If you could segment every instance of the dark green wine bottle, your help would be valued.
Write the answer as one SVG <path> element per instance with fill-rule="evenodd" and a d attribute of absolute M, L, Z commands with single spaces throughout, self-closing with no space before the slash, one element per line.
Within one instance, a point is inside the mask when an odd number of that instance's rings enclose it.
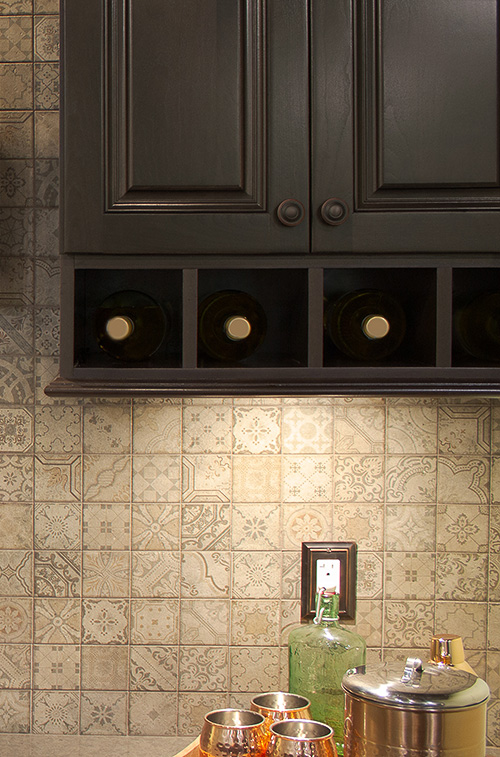
<path fill-rule="evenodd" d="M 158 303 L 147 294 L 132 290 L 125 290 L 114 293 L 105 299 L 95 312 L 95 331 L 97 342 L 101 348 L 116 359 L 127 361 L 142 361 L 147 359 L 155 353 L 166 336 L 170 324 L 164 311 Z"/>
<path fill-rule="evenodd" d="M 331 340 L 339 350 L 352 359 L 362 361 L 376 361 L 384 359 L 396 351 L 402 342 L 406 331 L 406 319 L 404 310 L 396 299 L 387 293 L 379 290 L 366 289 L 348 292 L 327 306 L 325 310 L 325 328 Z"/>
<path fill-rule="evenodd" d="M 250 356 L 262 343 L 266 334 L 267 322 L 265 313 L 259 302 L 252 296 L 245 292 L 236 290 L 225 290 L 216 292 L 209 296 L 200 304 L 198 329 L 200 348 L 207 355 L 218 360 L 230 362 L 237 362 Z"/>
<path fill-rule="evenodd" d="M 455 315 L 455 333 L 462 348 L 472 356 L 485 362 L 500 362 L 500 292 L 489 291 L 471 299 L 458 309 Z"/>

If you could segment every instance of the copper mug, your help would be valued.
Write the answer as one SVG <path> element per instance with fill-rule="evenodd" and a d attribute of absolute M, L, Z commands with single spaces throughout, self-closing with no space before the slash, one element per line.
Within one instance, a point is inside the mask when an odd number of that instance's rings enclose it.
<path fill-rule="evenodd" d="M 263 757 L 267 746 L 268 736 L 264 723 L 264 716 L 257 712 L 229 708 L 209 712 L 205 716 L 200 736 L 200 754 L 204 757 Z"/>
<path fill-rule="evenodd" d="M 333 735 L 333 729 L 326 724 L 316 721 L 300 719 L 291 719 L 274 722 L 269 730 L 271 734 L 266 753 L 266 757 L 338 757 Z"/>
<path fill-rule="evenodd" d="M 251 700 L 250 710 L 258 712 L 265 717 L 265 727 L 269 730 L 273 722 L 288 719 L 311 719 L 310 706 L 310 701 L 305 697 L 293 693 L 281 692 L 269 692 L 257 695 Z"/>

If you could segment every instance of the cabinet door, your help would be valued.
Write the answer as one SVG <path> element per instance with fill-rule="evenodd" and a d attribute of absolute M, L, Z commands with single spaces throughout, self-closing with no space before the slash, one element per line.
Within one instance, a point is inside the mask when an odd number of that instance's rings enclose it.
<path fill-rule="evenodd" d="M 305 252 L 309 243 L 308 221 L 308 29 L 307 0 L 63 0 L 63 251 L 68 252 L 154 253 L 175 252 Z"/>
<path fill-rule="evenodd" d="M 498 0 L 313 0 L 312 28 L 313 80 L 313 249 L 318 252 L 454 252 L 497 251 L 500 237 L 498 58 Z"/>

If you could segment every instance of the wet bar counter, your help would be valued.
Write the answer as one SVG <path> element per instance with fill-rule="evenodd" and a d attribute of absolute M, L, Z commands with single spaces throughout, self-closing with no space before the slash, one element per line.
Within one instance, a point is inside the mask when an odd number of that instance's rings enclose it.
<path fill-rule="evenodd" d="M 193 737 L 157 737 L 137 736 L 133 737 L 113 736 L 90 736 L 14 734 L 0 734 L 0 757 L 159 757 L 172 757 L 182 750 L 193 741 Z"/>

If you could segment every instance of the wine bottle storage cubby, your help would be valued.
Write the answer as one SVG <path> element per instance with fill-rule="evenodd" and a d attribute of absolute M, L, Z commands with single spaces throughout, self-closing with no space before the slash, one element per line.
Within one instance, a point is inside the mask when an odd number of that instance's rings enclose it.
<path fill-rule="evenodd" d="M 92 368 L 116 368 L 118 362 L 125 371 L 127 366 L 135 366 L 136 362 L 125 359 L 118 361 L 100 347 L 98 341 L 96 316 L 101 306 L 113 295 L 120 292 L 139 292 L 149 297 L 160 306 L 164 314 L 166 326 L 158 348 L 151 357 L 140 361 L 141 367 L 180 367 L 182 363 L 182 271 L 165 269 L 161 270 L 103 270 L 86 269 L 76 271 L 74 294 L 74 365 Z"/>
<path fill-rule="evenodd" d="M 249 367 L 270 366 L 306 367 L 308 358 L 307 346 L 308 320 L 308 271 L 304 269 L 241 270 L 235 269 L 216 269 L 214 270 L 198 270 L 198 309 L 207 297 L 221 291 L 243 291 L 255 299 L 260 305 L 265 315 L 266 326 L 262 342 L 255 352 L 244 360 L 243 364 Z M 207 356 L 198 342 L 198 367 L 222 367 L 228 364 L 236 365 L 235 361 L 227 361 Z"/>
<path fill-rule="evenodd" d="M 452 358 L 454 366 L 472 367 L 483 366 L 500 367 L 500 268 L 460 268 L 453 271 L 453 341 Z"/>
<path fill-rule="evenodd" d="M 388 394 L 442 392 L 498 393 L 500 389 L 500 359 L 493 351 L 477 356 L 465 350 L 458 329 L 458 315 L 466 303 L 498 289 L 500 268 L 480 261 L 474 266 L 450 259 L 438 266 L 422 259 L 400 267 L 394 260 L 347 258 L 325 266 L 325 260 L 291 261 L 249 259 L 232 267 L 223 259 L 174 259 L 158 256 L 146 260 L 121 257 L 64 256 L 63 263 L 61 338 L 61 377 L 47 388 L 47 394 L 153 395 L 192 394 Z M 373 358 L 346 354 L 327 333 L 329 307 L 349 294 L 369 291 L 397 301 L 403 312 L 404 329 L 400 340 L 390 354 Z M 136 290 L 152 298 L 167 316 L 168 327 L 157 349 L 144 360 L 117 359 L 99 346 L 96 334 L 96 312 L 113 293 Z M 220 293 L 244 292 L 265 314 L 264 328 L 259 321 L 250 325 L 261 332 L 256 347 L 242 358 L 213 354 L 203 346 L 201 319 L 207 300 Z M 399 325 L 392 319 L 393 330 Z"/>
<path fill-rule="evenodd" d="M 324 366 L 384 365 L 399 366 L 430 366 L 435 364 L 436 352 L 436 269 L 358 268 L 338 268 L 324 270 L 324 298 L 326 313 L 329 305 L 348 293 L 366 290 L 373 290 L 390 296 L 401 306 L 406 321 L 404 335 L 400 345 L 395 351 L 386 357 L 374 360 L 350 357 L 338 349 L 329 336 L 326 328 L 324 332 Z"/>

